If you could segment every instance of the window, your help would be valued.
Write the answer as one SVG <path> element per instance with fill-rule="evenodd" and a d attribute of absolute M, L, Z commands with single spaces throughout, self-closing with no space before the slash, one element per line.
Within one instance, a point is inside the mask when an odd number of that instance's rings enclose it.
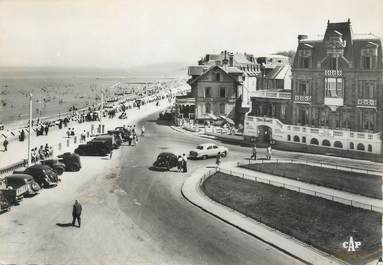
<path fill-rule="evenodd" d="M 361 120 L 363 123 L 363 129 L 367 131 L 373 131 L 375 126 L 374 125 L 376 118 L 376 112 L 372 111 L 368 109 L 366 109 L 361 112 L 362 115 Z"/>
<path fill-rule="evenodd" d="M 317 145 L 319 144 L 318 140 L 316 138 L 312 138 L 310 142 L 310 144 Z"/>
<path fill-rule="evenodd" d="M 366 150 L 365 149 L 364 145 L 361 143 L 360 142 L 357 146 L 357 150 L 362 151 Z"/>
<path fill-rule="evenodd" d="M 310 68 L 310 66 L 311 58 L 309 57 L 299 57 L 299 64 L 300 68 Z"/>
<path fill-rule="evenodd" d="M 294 136 L 293 141 L 296 142 L 300 142 L 300 140 L 299 136 Z"/>
<path fill-rule="evenodd" d="M 219 110 L 221 114 L 225 114 L 225 103 L 220 103 L 219 108 Z"/>
<path fill-rule="evenodd" d="M 327 140 L 323 140 L 322 143 L 323 146 L 331 146 L 330 142 Z"/>
<path fill-rule="evenodd" d="M 362 56 L 362 68 L 368 70 L 368 69 L 372 69 L 372 62 L 371 64 L 372 58 L 369 56 Z"/>
<path fill-rule="evenodd" d="M 325 85 L 326 97 L 335 98 L 342 98 L 343 96 L 343 80 L 342 78 L 338 78 L 326 77 L 325 80 Z"/>
<path fill-rule="evenodd" d="M 209 146 L 207 149 L 207 150 L 211 150 L 213 147 L 214 146 Z"/>
<path fill-rule="evenodd" d="M 338 57 L 331 57 L 330 60 L 330 69 L 335 70 L 339 69 L 338 68 Z"/>
<path fill-rule="evenodd" d="M 376 94 L 376 81 L 372 80 L 361 80 L 359 81 L 358 92 L 358 98 L 361 99 L 374 99 L 374 98 Z"/>
<path fill-rule="evenodd" d="M 281 117 L 284 118 L 285 118 L 286 112 L 286 105 L 281 105 Z"/>
<path fill-rule="evenodd" d="M 210 103 L 206 103 L 205 106 L 205 112 L 206 114 L 211 113 L 211 104 Z"/>
<path fill-rule="evenodd" d="M 372 152 L 372 145 L 370 143 L 368 146 L 368 151 L 371 152 Z"/>
<path fill-rule="evenodd" d="M 354 149 L 354 143 L 352 142 L 350 142 L 350 149 Z"/>
<path fill-rule="evenodd" d="M 300 95 L 304 96 L 308 95 L 308 86 L 307 82 L 303 80 L 299 80 L 298 83 L 298 89 L 297 94 Z"/>
<path fill-rule="evenodd" d="M 302 143 L 306 143 L 306 137 L 304 135 L 302 138 Z"/>
<path fill-rule="evenodd" d="M 343 148 L 343 144 L 339 141 L 335 141 L 334 143 L 334 147 L 339 148 Z"/>
<path fill-rule="evenodd" d="M 215 73 L 215 81 L 220 81 L 221 77 L 220 73 Z"/>
<path fill-rule="evenodd" d="M 221 87 L 220 90 L 220 96 L 221 98 L 225 98 L 226 96 L 226 91 L 225 87 Z"/>
<path fill-rule="evenodd" d="M 205 96 L 206 98 L 210 98 L 211 96 L 211 88 L 210 87 L 206 87 L 205 90 Z"/>
<path fill-rule="evenodd" d="M 291 136 L 289 135 L 287 135 L 287 140 L 290 141 L 291 141 Z"/>
<path fill-rule="evenodd" d="M 218 146 L 214 145 L 213 148 L 214 149 L 218 149 Z"/>

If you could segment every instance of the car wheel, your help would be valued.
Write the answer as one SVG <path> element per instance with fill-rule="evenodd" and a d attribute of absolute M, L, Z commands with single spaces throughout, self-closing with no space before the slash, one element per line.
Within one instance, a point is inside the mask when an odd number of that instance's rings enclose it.
<path fill-rule="evenodd" d="M 206 160 L 208 157 L 207 155 L 204 155 L 203 154 L 202 159 Z"/>
<path fill-rule="evenodd" d="M 227 156 L 227 152 L 225 150 L 222 154 L 223 157 L 226 157 Z"/>
<path fill-rule="evenodd" d="M 37 183 L 32 183 L 31 188 L 34 192 L 36 192 L 40 190 L 41 188 L 39 184 Z"/>

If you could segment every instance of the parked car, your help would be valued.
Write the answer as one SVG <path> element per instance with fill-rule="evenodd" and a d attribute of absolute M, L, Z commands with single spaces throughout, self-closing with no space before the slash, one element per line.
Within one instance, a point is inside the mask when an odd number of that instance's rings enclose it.
<path fill-rule="evenodd" d="M 62 162 L 65 166 L 65 171 L 79 171 L 81 168 L 81 163 L 79 154 L 67 152 L 57 156 L 60 162 Z"/>
<path fill-rule="evenodd" d="M 57 175 L 62 175 L 65 170 L 65 164 L 58 161 L 60 160 L 56 159 L 46 159 L 48 160 L 44 160 L 40 161 L 42 165 L 46 165 L 53 169 L 53 171 L 57 173 Z"/>
<path fill-rule="evenodd" d="M 9 201 L 7 197 L 3 192 L 4 191 L 0 190 L 0 213 L 2 213 L 6 211 L 10 211 L 11 207 L 11 203 Z"/>
<path fill-rule="evenodd" d="M 177 166 L 178 161 L 178 157 L 175 154 L 167 152 L 163 152 L 158 155 L 156 160 L 153 164 L 153 168 L 157 169 L 168 170 L 172 168 Z"/>
<path fill-rule="evenodd" d="M 194 149 L 189 152 L 189 157 L 192 158 L 197 159 L 199 158 L 206 159 L 210 157 L 216 157 L 219 152 L 223 156 L 221 157 L 226 157 L 228 153 L 228 148 L 227 148 L 223 146 L 217 146 L 216 144 L 210 143 L 206 143 L 198 145 L 195 149 Z"/>
<path fill-rule="evenodd" d="M 86 144 L 82 144 L 77 147 L 73 152 L 81 156 L 105 156 L 110 153 L 110 148 L 103 143 L 101 142 L 89 142 Z"/>
<path fill-rule="evenodd" d="M 118 147 L 114 138 L 112 135 L 109 135 L 105 136 L 98 136 L 96 137 L 92 140 L 87 143 L 101 143 L 105 145 L 108 149 L 109 152 L 113 150 L 114 149 L 118 148 Z"/>
<path fill-rule="evenodd" d="M 111 149 L 109 150 L 116 149 L 120 146 L 122 142 L 117 142 L 115 135 L 104 134 L 102 135 L 97 135 L 93 140 L 92 138 L 91 142 L 99 142 L 103 143 Z"/>
<path fill-rule="evenodd" d="M 57 186 L 59 179 L 57 175 L 49 166 L 38 164 L 37 164 L 27 168 L 23 173 L 31 175 L 34 179 L 40 186 L 41 187 L 45 187 Z"/>
<path fill-rule="evenodd" d="M 27 193 L 29 195 L 33 195 L 38 194 L 38 193 L 41 188 L 31 175 L 26 174 L 22 174 L 16 173 L 18 174 L 13 174 L 9 176 L 5 177 L 6 188 L 11 187 L 13 188 L 11 189 L 17 189 L 25 185 L 27 185 L 28 188 Z"/>
<path fill-rule="evenodd" d="M 126 132 L 122 130 L 109 130 L 107 133 L 110 135 L 115 135 L 116 137 L 116 143 L 117 141 L 120 146 L 123 142 L 124 142 L 128 140 L 129 135 L 128 132 Z"/>
<path fill-rule="evenodd" d="M 4 196 L 4 204 L 9 203 L 10 205 L 14 204 L 18 204 L 24 197 L 24 195 L 28 193 L 28 186 L 29 185 L 25 184 L 17 188 L 12 188 L 12 186 L 7 187 L 6 182 L 5 180 L 1 180 L 0 183 L 0 190 L 1 196 Z"/>

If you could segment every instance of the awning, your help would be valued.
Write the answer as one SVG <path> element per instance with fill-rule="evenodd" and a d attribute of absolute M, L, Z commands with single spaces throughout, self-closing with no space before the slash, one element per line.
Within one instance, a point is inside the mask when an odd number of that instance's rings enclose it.
<path fill-rule="evenodd" d="M 215 120 L 219 119 L 213 114 L 209 113 L 207 114 L 211 119 Z"/>
<path fill-rule="evenodd" d="M 229 123 L 233 125 L 236 123 L 231 119 L 223 115 L 220 116 L 220 117 Z"/>

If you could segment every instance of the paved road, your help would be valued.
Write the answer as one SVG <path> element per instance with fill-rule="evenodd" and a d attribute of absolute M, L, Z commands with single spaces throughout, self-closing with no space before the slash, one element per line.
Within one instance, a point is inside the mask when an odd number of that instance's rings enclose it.
<path fill-rule="evenodd" d="M 123 146 L 113 154 L 113 159 L 96 157 L 82 157 L 83 169 L 77 173 L 64 173 L 62 182 L 57 188 L 45 190 L 33 198 L 25 199 L 20 206 L 14 207 L 10 213 L 0 215 L 0 240 L 6 244 L 0 244 L 0 263 L 12 264 L 250 264 L 254 265 L 303 264 L 293 258 L 209 215 L 187 202 L 179 193 L 183 181 L 190 175 L 176 172 L 158 172 L 148 169 L 160 151 L 186 152 L 199 143 L 207 141 L 196 136 L 180 133 L 164 125 L 158 125 L 153 119 L 158 115 L 154 115 L 145 120 L 146 134 L 136 147 Z M 79 199 L 83 206 L 83 225 L 80 229 L 67 225 L 71 220 L 71 209 L 74 199 Z M 230 150 L 228 160 L 241 160 L 249 156 L 250 148 L 228 145 Z M 211 160 L 189 162 L 189 172 L 199 167 L 213 165 L 215 161 Z M 290 153 L 280 152 L 280 155 L 289 156 Z M 279 151 L 275 151 L 273 155 L 278 156 Z"/>
<path fill-rule="evenodd" d="M 155 159 L 156 155 L 162 151 L 170 151 L 179 154 L 185 153 L 198 144 L 207 140 L 177 132 L 166 126 L 157 125 L 155 121 L 145 121 L 146 135 L 135 149 L 128 149 L 123 154 L 119 183 L 126 193 L 119 198 L 120 207 L 138 226 L 149 234 L 155 242 L 159 243 L 164 251 L 172 260 L 176 264 L 302 264 L 296 260 L 220 221 L 188 203 L 180 194 L 180 189 L 183 182 L 189 175 L 184 173 L 151 171 L 148 167 Z M 214 165 L 215 159 L 210 159 L 203 161 L 189 161 L 188 166 L 190 172 L 202 166 Z M 240 159 L 244 158 L 244 153 L 236 151 L 231 152 L 228 159 Z"/>

